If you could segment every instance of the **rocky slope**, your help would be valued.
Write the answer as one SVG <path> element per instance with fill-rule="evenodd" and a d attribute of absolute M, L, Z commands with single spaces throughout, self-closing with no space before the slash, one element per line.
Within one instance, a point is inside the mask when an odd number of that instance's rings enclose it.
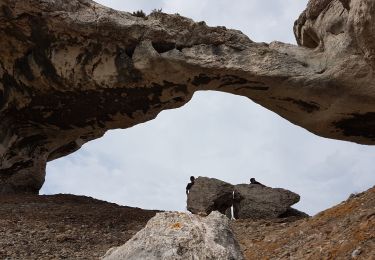
<path fill-rule="evenodd" d="M 39 196 L 17 196 L 8 197 L 0 196 L 0 259 L 50 259 L 54 258 L 65 259 L 94 259 L 104 255 L 109 248 L 122 245 L 147 224 L 147 220 L 154 216 L 157 212 L 125 207 L 88 198 L 69 195 Z M 247 259 L 374 259 L 375 243 L 375 187 L 363 193 L 352 196 L 348 200 L 309 219 L 299 220 L 291 218 L 268 220 L 235 220 L 231 224 L 242 251 Z"/>
<path fill-rule="evenodd" d="M 179 107 L 189 101 L 196 90 L 217 90 L 245 96 L 285 118 L 291 122 L 321 136 L 368 144 L 375 144 L 375 96 L 374 65 L 375 5 L 373 0 L 310 0 L 308 7 L 296 22 L 294 29 L 299 46 L 275 42 L 270 44 L 256 43 L 240 32 L 222 27 L 207 27 L 204 22 L 195 22 L 187 18 L 155 12 L 145 17 L 140 17 L 106 8 L 89 0 L 32 0 L 26 1 L 0 0 L 0 110 L 0 193 L 37 193 L 44 181 L 46 162 L 74 152 L 87 142 L 100 137 L 109 129 L 130 127 L 154 118 L 161 110 Z"/>
<path fill-rule="evenodd" d="M 263 221 L 239 220 L 232 223 L 232 226 L 246 258 L 251 259 L 338 259 L 375 259 L 375 186 L 373 188 L 363 193 L 352 196 L 346 201 L 332 208 L 322 212 L 311 218 L 290 222 L 289 219 L 272 221 Z"/>
<path fill-rule="evenodd" d="M 105 253 L 111 247 L 121 245 L 144 227 L 147 221 L 155 215 L 157 211 L 150 211 L 136 208 L 124 207 L 86 197 L 67 195 L 39 196 L 33 195 L 25 196 L 19 195 L 17 196 L 0 196 L 0 259 L 97 259 Z"/>

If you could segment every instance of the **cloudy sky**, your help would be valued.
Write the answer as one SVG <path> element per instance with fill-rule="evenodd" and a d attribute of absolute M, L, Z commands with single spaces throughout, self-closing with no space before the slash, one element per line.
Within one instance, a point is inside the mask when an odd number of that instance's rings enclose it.
<path fill-rule="evenodd" d="M 124 205 L 133 206 L 149 209 L 176 210 L 184 211 L 186 206 L 185 187 L 190 175 L 214 177 L 234 184 L 246 183 L 251 176 L 268 186 L 287 188 L 301 195 L 301 201 L 294 207 L 313 215 L 344 200 L 352 193 L 364 191 L 375 184 L 375 167 L 374 163 L 375 147 L 365 146 L 347 142 L 331 140 L 316 136 L 243 97 L 217 92 L 197 92 L 189 103 L 182 108 L 164 111 L 154 120 L 133 127 L 129 129 L 109 131 L 103 138 L 90 142 L 77 152 L 66 157 L 50 162 L 47 166 L 47 177 L 40 194 L 69 193 L 90 196 Z M 307 0 L 188 0 L 97 0 L 102 4 L 113 8 L 132 12 L 141 9 L 148 13 L 153 9 L 161 9 L 167 13 L 178 13 L 198 21 L 204 20 L 211 26 L 221 25 L 241 30 L 253 40 L 260 42 L 269 42 L 273 40 L 295 43 L 292 31 L 293 22 L 306 5 Z"/>

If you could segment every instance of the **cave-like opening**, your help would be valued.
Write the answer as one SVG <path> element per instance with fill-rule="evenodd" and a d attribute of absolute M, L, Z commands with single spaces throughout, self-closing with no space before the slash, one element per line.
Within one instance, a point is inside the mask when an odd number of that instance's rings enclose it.
<path fill-rule="evenodd" d="M 370 187 L 375 181 L 373 173 L 375 168 L 372 162 L 375 147 L 327 139 L 314 135 L 302 128 L 292 124 L 244 97 L 214 91 L 201 91 L 196 93 L 191 101 L 181 108 L 161 112 L 156 119 L 124 130 L 109 131 L 104 137 L 87 143 L 81 150 L 68 156 L 48 163 L 46 181 L 40 194 L 69 193 L 90 196 L 124 205 L 152 209 L 175 210 L 185 210 L 185 187 L 190 175 L 214 177 L 232 183 L 247 183 L 250 177 L 255 177 L 269 186 L 289 189 L 301 195 L 301 200 L 295 207 L 310 214 L 314 214 L 347 198 L 351 193 L 362 191 Z"/>

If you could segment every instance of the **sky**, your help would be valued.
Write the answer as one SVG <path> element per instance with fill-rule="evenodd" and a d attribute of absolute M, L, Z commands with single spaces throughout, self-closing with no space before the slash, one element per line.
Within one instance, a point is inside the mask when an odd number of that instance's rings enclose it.
<path fill-rule="evenodd" d="M 268 186 L 288 189 L 299 194 L 302 200 L 293 207 L 312 215 L 333 206 L 348 198 L 350 194 L 364 191 L 375 184 L 375 166 L 374 162 L 375 146 L 367 146 L 319 137 L 287 121 L 276 114 L 256 104 L 247 98 L 225 93 L 207 91 L 195 93 L 191 101 L 181 108 L 163 111 L 153 120 L 127 129 L 108 131 L 105 136 L 85 144 L 80 150 L 70 155 L 48 163 L 46 181 L 40 193 L 45 194 L 66 193 L 89 196 L 123 205 L 151 209 L 186 211 L 186 201 L 185 188 L 191 175 L 217 178 L 234 184 L 247 183 L 251 177 Z M 204 20 L 210 26 L 223 25 L 228 28 L 239 29 L 254 41 L 261 42 L 269 42 L 276 40 L 295 44 L 292 27 L 294 22 L 307 4 L 307 0 L 238 0 L 234 1 L 220 0 L 98 0 L 97 2 L 115 9 L 132 12 L 143 9 L 147 14 L 154 9 L 161 9 L 167 13 L 178 13 L 198 21 Z"/>

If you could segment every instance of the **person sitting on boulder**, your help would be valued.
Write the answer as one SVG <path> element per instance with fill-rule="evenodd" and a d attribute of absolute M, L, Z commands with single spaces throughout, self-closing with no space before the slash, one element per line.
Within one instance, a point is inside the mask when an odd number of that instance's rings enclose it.
<path fill-rule="evenodd" d="M 255 184 L 263 186 L 261 187 L 267 187 L 254 179 L 256 178 L 251 178 L 250 180 L 250 184 Z"/>
<path fill-rule="evenodd" d="M 187 195 L 194 184 L 195 180 L 195 177 L 193 176 L 191 176 L 190 179 L 191 182 L 187 184 L 186 189 L 186 193 Z"/>

